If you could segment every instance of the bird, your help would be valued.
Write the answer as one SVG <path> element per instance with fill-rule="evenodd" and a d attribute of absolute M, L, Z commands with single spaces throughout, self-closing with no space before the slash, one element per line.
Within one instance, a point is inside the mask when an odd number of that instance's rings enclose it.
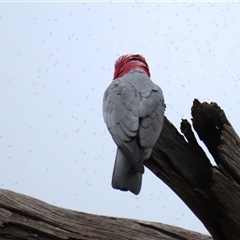
<path fill-rule="evenodd" d="M 111 135 L 113 140 L 117 146 L 116 156 L 112 176 L 112 188 L 124 191 L 129 191 L 136 195 L 140 192 L 142 184 L 142 176 L 144 172 L 144 161 L 150 158 L 154 146 L 159 137 L 162 130 L 164 118 L 164 114 L 166 106 L 161 88 L 150 79 L 150 72 L 148 64 L 143 56 L 139 54 L 126 54 L 119 57 L 115 62 L 113 80 L 104 92 L 102 109 L 104 121 Z"/>

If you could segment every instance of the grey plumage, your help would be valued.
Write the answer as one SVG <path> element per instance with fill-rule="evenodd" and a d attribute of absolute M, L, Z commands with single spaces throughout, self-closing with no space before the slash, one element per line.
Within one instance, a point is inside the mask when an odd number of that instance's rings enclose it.
<path fill-rule="evenodd" d="M 152 150 L 160 134 L 163 125 L 165 105 L 162 91 L 159 86 L 153 83 L 151 80 L 143 70 L 133 70 L 119 78 L 114 80 L 106 90 L 104 94 L 103 103 L 103 114 L 104 120 L 113 139 L 118 147 L 115 162 L 112 179 L 112 188 L 119 189 L 125 191 L 129 190 L 136 195 L 140 192 L 142 180 L 142 175 L 144 172 L 144 168 L 143 161 L 147 159 L 151 156 Z"/>

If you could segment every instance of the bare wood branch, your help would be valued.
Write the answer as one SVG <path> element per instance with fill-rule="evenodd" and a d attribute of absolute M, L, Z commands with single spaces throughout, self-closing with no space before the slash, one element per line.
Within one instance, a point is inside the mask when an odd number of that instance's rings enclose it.
<path fill-rule="evenodd" d="M 202 222 L 215 239 L 223 240 L 228 239 L 230 240 L 239 239 L 240 233 L 240 218 L 237 216 L 240 211 L 240 190 L 239 186 L 240 178 L 240 167 L 239 163 L 240 149 L 240 140 L 227 118 L 223 110 L 215 103 L 200 103 L 196 98 L 192 106 L 193 126 L 199 137 L 203 141 L 216 162 L 217 166 L 213 166 L 202 149 L 198 144 L 195 137 L 190 124 L 187 120 L 182 120 L 181 126 L 181 130 L 184 136 L 180 134 L 172 124 L 165 118 L 163 130 L 159 139 L 153 151 L 152 157 L 146 162 L 146 166 L 157 176 L 167 184 L 187 205 Z"/>
<path fill-rule="evenodd" d="M 238 136 L 232 127 L 225 124 L 224 123 L 222 133 L 220 139 L 221 143 L 219 147 L 218 148 L 218 153 L 221 160 L 221 163 L 232 178 L 239 184 L 240 184 L 240 141 Z"/>
<path fill-rule="evenodd" d="M 14 239 L 18 240 L 22 239 L 57 240 L 69 239 L 73 240 L 80 239 L 143 239 L 162 239 L 171 240 L 175 239 L 182 240 L 192 239 L 207 240 L 213 239 L 211 237 L 191 231 L 158 223 L 128 219 L 101 216 L 83 213 L 53 206 L 36 199 L 20 194 L 18 194 L 8 190 L 0 189 L 0 239 L 5 240 L 9 239 Z"/>

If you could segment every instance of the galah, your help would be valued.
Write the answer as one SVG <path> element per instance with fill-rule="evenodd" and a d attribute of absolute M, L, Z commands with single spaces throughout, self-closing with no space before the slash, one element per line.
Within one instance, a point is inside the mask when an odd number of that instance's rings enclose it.
<path fill-rule="evenodd" d="M 150 73 L 148 65 L 144 57 L 138 54 L 129 54 L 119 57 L 115 63 L 115 70 L 113 80 L 104 93 L 103 102 L 103 117 L 109 131 L 117 147 L 116 157 L 112 177 L 112 188 L 124 191 L 130 191 L 136 195 L 140 193 L 142 182 L 142 176 L 144 172 L 144 161 L 150 157 L 154 146 L 161 132 L 163 124 L 165 107 L 164 99 L 162 91 L 160 87 L 152 82 L 150 78 Z"/>

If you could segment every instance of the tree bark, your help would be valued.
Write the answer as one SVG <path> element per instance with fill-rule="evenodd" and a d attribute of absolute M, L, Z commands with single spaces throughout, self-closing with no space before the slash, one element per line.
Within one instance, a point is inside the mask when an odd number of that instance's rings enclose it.
<path fill-rule="evenodd" d="M 193 126 L 199 137 L 204 143 L 213 157 L 216 164 L 212 165 L 206 154 L 198 144 L 190 124 L 187 120 L 182 120 L 181 125 L 182 136 L 171 123 L 165 117 L 164 126 L 161 135 L 153 151 L 152 156 L 145 164 L 155 175 L 161 179 L 181 198 L 204 225 L 214 239 L 225 240 L 240 240 L 240 188 L 239 184 L 240 180 L 240 149 L 239 151 L 240 141 L 238 136 L 227 119 L 224 113 L 216 103 L 201 103 L 195 98 L 192 108 L 192 120 Z"/>
<path fill-rule="evenodd" d="M 157 223 L 128 219 L 101 216 L 83 213 L 53 206 L 36 199 L 20 194 L 8 190 L 0 189 L 0 240 L 7 240 L 62 240 L 66 239 L 70 240 L 89 239 L 93 240 L 96 239 L 110 240 L 117 239 L 142 239 L 151 240 L 160 239 L 171 240 L 175 239 L 182 240 L 194 239 L 207 240 L 213 239 L 209 236 L 205 235 L 179 228 Z"/>
<path fill-rule="evenodd" d="M 181 135 L 166 117 L 161 135 L 157 142 L 150 159 L 145 162 L 145 166 L 149 168 L 154 174 L 168 185 L 187 205 L 206 227 L 215 240 L 238 240 L 240 235 L 240 185 L 240 167 L 239 163 L 240 151 L 240 140 L 223 112 L 216 103 L 201 103 L 195 99 L 192 108 L 192 120 L 193 126 L 199 137 L 204 143 L 213 157 L 216 164 L 212 164 L 203 150 L 199 145 L 193 132 L 190 123 L 186 120 L 181 120 Z M 38 200 L 6 190 L 0 189 L 0 239 L 70 239 L 182 239 L 212 239 L 211 237 L 182 229 L 158 223 L 93 215 L 55 207 Z"/>

